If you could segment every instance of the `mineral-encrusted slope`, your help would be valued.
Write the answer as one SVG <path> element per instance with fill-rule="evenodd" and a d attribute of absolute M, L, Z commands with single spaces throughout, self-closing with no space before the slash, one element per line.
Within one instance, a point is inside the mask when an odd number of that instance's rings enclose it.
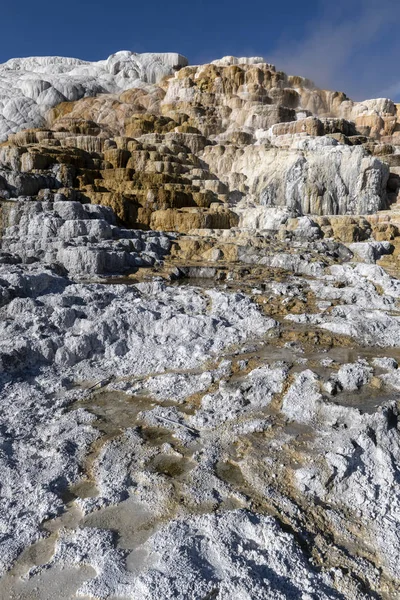
<path fill-rule="evenodd" d="M 34 101 L 42 120 L 22 120 L 13 129 L 25 129 L 30 123 L 43 126 L 46 116 L 48 127 L 11 134 L 0 150 L 0 193 L 5 199 L 26 195 L 50 199 L 55 195 L 110 206 L 126 226 L 186 232 L 194 228 L 231 228 L 248 206 L 288 207 L 294 215 L 369 214 L 385 208 L 397 198 L 399 183 L 396 148 L 397 108 L 389 99 L 354 103 L 341 94 L 317 89 L 311 82 L 300 77 L 288 76 L 258 59 L 235 59 L 230 57 L 197 67 L 185 66 L 185 60 L 178 55 L 137 55 L 123 51 L 98 64 L 68 59 L 27 59 L 11 61 L 2 66 L 4 82 L 10 76 L 12 98 L 4 104 L 3 117 L 17 101 L 21 115 Z M 63 97 L 45 104 L 44 94 L 56 88 Z M 38 76 L 48 78 L 45 91 L 35 94 L 39 89 Z M 14 82 L 25 95 L 16 100 Z M 245 210 L 248 225 L 251 212 Z"/>
<path fill-rule="evenodd" d="M 94 96 L 98 94 L 113 93 L 141 85 L 141 82 L 156 83 L 175 69 L 187 65 L 187 60 L 182 56 L 174 53 L 158 54 L 153 53 L 139 54 L 126 51 L 122 51 L 112 55 L 106 60 L 93 63 L 73 58 L 53 57 L 36 57 L 12 59 L 0 65 L 0 141 L 6 139 L 9 134 L 25 128 L 42 126 L 45 122 L 45 115 L 49 109 L 64 101 L 75 101 L 85 96 Z"/>
<path fill-rule="evenodd" d="M 259 600 L 280 599 L 391 600 L 399 596 L 400 377 L 399 189 L 400 171 L 397 106 L 384 98 L 355 104 L 343 94 L 320 90 L 304 78 L 284 75 L 262 59 L 225 57 L 206 65 L 189 66 L 181 55 L 144 55 L 122 52 L 98 63 L 56 58 L 15 59 L 0 67 L 0 122 L 8 138 L 0 147 L 0 596 L 12 600 L 92 598 Z"/>

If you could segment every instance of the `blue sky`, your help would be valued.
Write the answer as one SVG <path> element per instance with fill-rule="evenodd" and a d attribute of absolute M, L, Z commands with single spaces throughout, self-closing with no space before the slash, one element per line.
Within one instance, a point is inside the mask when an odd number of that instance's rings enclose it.
<path fill-rule="evenodd" d="M 193 65 L 226 55 L 259 55 L 286 72 L 310 77 L 318 86 L 343 91 L 355 99 L 388 96 L 400 101 L 400 37 L 397 32 L 400 15 L 400 0 L 275 0 L 220 1 L 202 0 L 180 0 L 141 2 L 118 0 L 118 2 L 70 0 L 60 3 L 48 0 L 21 0 L 17 3 L 4 0 L 1 13 L 0 63 L 17 56 L 48 55 L 72 56 L 89 60 L 99 60 L 121 49 L 139 52 L 156 51 L 177 51 L 187 56 Z"/>

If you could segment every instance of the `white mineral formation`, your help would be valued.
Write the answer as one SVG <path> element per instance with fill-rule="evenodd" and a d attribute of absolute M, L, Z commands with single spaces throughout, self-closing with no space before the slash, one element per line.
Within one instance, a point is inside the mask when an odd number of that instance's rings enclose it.
<path fill-rule="evenodd" d="M 399 218 L 400 162 L 396 105 L 381 99 L 355 104 L 340 93 L 321 91 L 304 78 L 282 74 L 262 59 L 226 57 L 207 65 L 189 67 L 181 55 L 118 53 L 98 63 L 58 58 L 16 59 L 0 66 L 0 137 L 0 189 L 0 599 L 11 600 L 349 600 L 398 599 L 400 552 L 400 343 Z"/>
<path fill-rule="evenodd" d="M 45 124 L 45 116 L 47 111 L 61 102 L 78 100 L 84 97 L 107 93 L 116 93 L 134 87 L 139 87 L 143 83 L 158 83 L 164 76 L 172 74 L 174 70 L 187 65 L 187 61 L 183 56 L 174 53 L 158 54 L 151 53 L 139 54 L 127 51 L 121 51 L 111 55 L 108 59 L 96 62 L 90 62 L 72 58 L 52 57 L 37 57 L 12 59 L 0 65 L 0 141 L 4 141 L 9 134 L 30 127 L 39 127 Z"/>
<path fill-rule="evenodd" d="M 352 148 L 338 144 L 333 140 L 323 145 L 317 142 L 327 138 L 317 138 L 310 143 L 303 139 L 301 145 L 287 149 L 274 149 L 261 145 L 251 145 L 241 148 L 229 146 L 222 151 L 220 146 L 206 146 L 202 156 L 213 172 L 231 189 L 235 189 L 240 175 L 246 186 L 246 194 L 242 203 L 244 207 L 242 223 L 247 227 L 257 227 L 255 223 L 251 223 L 247 210 L 249 201 L 257 198 L 260 205 L 267 207 L 285 207 L 299 214 L 331 215 L 336 214 L 370 214 L 385 207 L 386 187 L 389 175 L 389 167 L 376 158 L 372 157 L 361 147 Z M 263 214 L 254 212 L 256 218 Z"/>
<path fill-rule="evenodd" d="M 174 234 L 167 235 L 160 232 L 144 232 L 117 228 L 115 214 L 110 208 L 89 204 L 83 205 L 79 202 L 27 202 L 22 200 L 13 203 L 8 216 L 8 226 L 3 233 L 2 250 L 20 257 L 23 262 L 34 262 L 40 257 L 41 262 L 45 264 L 57 263 L 62 266 L 72 275 L 79 277 L 122 273 L 138 267 L 154 266 L 169 252 Z"/>

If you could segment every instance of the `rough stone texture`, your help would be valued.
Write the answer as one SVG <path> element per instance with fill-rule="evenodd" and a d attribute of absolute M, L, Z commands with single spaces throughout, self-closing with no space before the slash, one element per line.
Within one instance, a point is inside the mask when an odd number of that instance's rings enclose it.
<path fill-rule="evenodd" d="M 61 192 L 74 199 L 111 206 L 126 226 L 187 232 L 191 228 L 228 228 L 237 224 L 238 218 L 256 205 L 286 207 L 298 214 L 329 215 L 349 215 L 372 214 L 396 201 L 400 189 L 399 166 L 393 140 L 386 135 L 397 126 L 389 127 L 387 119 L 396 119 L 396 107 L 388 99 L 354 103 L 341 94 L 320 90 L 302 77 L 289 77 L 257 57 L 250 59 L 228 57 L 208 65 L 189 67 L 180 55 L 139 55 L 123 52 L 98 63 L 89 64 L 71 59 L 23 59 L 8 63 L 3 77 L 18 75 L 18 81 L 32 81 L 23 69 L 49 73 L 49 85 L 58 85 L 69 102 L 57 101 L 46 115 L 48 129 L 43 122 L 24 121 L 0 150 L 0 197 L 37 196 Z M 383 129 L 358 125 L 356 119 L 375 119 L 381 119 Z M 63 89 L 69 85 L 80 90 L 75 99 Z M 41 125 L 42 129 L 20 131 L 30 125 Z M 103 81 L 101 90 L 92 82 Z M 348 242 L 357 237 L 348 232 Z M 84 81 L 75 85 L 75 77 Z"/>
<path fill-rule="evenodd" d="M 228 231 L 208 233 L 175 238 L 172 268 L 185 254 L 213 267 L 233 257 L 230 279 L 239 287 L 228 290 L 187 286 L 170 287 L 156 281 L 130 286 L 75 283 L 41 264 L 12 264 L 12 247 L 2 254 L 1 274 L 1 382 L 4 392 L 4 446 L 14 449 L 2 457 L 4 536 L 1 557 L 6 570 L 25 547 L 41 537 L 44 555 L 34 548 L 1 581 L 11 597 L 27 599 L 33 589 L 49 594 L 49 581 L 60 584 L 60 569 L 69 574 L 64 593 L 99 597 L 203 595 L 211 593 L 224 600 L 233 596 L 285 597 L 293 593 L 311 597 L 316 588 L 320 597 L 367 599 L 373 593 L 393 588 L 400 548 L 392 525 L 398 511 L 397 476 L 398 431 L 392 424 L 396 408 L 384 395 L 375 409 L 368 395 L 380 385 L 396 389 L 395 361 L 387 357 L 388 346 L 399 347 L 399 323 L 393 311 L 400 296 L 399 283 L 374 264 L 348 262 L 353 254 L 339 243 L 296 237 L 289 248 L 270 233 L 243 233 Z M 47 206 L 25 201 L 17 204 L 10 216 L 23 228 L 28 206 L 33 211 L 29 219 L 42 249 L 52 247 L 54 236 L 42 239 L 45 219 L 59 219 L 57 235 L 102 220 L 121 235 L 108 209 L 65 201 Z M 347 360 L 346 344 L 371 343 L 369 358 Z M 77 498 L 64 514 L 62 496 L 68 485 Z M 46 541 L 39 531 L 40 522 L 49 520 L 50 536 Z M 359 410 L 345 394 L 362 394 Z M 279 517 L 279 522 L 258 513 L 258 507 Z M 297 224 L 300 231 L 312 227 L 308 219 Z M 117 545 L 109 529 L 120 532 Z M 363 542 L 375 551 L 357 550 Z M 313 531 L 310 545 L 303 531 Z M 331 340 L 321 353 L 322 339 Z M 95 570 L 82 572 L 83 563 Z M 377 346 L 387 346 L 379 356 Z M 142 528 L 150 534 L 140 538 Z M 282 533 L 281 522 L 290 533 Z"/>
<path fill-rule="evenodd" d="M 38 200 L 78 200 L 111 207 L 124 225 L 145 229 L 180 231 L 203 227 L 228 228 L 237 224 L 238 218 L 228 207 L 226 201 L 227 188 L 192 152 L 189 141 L 181 133 L 169 138 L 154 134 L 143 136 L 147 141 L 139 142 L 130 138 L 105 139 L 92 136 L 59 137 L 56 132 L 42 132 L 41 141 L 22 146 L 17 141 L 0 149 L 0 180 L 1 184 L 0 196 L 6 199 L 32 195 Z M 37 141 L 37 132 L 31 132 Z M 53 146 L 53 141 L 60 145 Z"/>
<path fill-rule="evenodd" d="M 0 142 L 10 134 L 29 127 L 41 127 L 45 122 L 46 111 L 63 102 L 73 102 L 85 96 L 94 96 L 101 93 L 114 93 L 133 87 L 140 87 L 142 82 L 151 84 L 158 83 L 164 76 L 170 75 L 175 69 L 187 65 L 186 59 L 178 54 L 139 54 L 123 51 L 110 56 L 108 59 L 93 63 L 73 58 L 51 57 L 37 57 L 12 59 L 0 65 Z"/>
<path fill-rule="evenodd" d="M 0 590 L 9 600 L 70 600 L 74 598 L 182 598 L 236 600 L 280 598 L 364 600 L 397 597 L 399 586 L 400 445 L 398 396 L 400 351 L 399 214 L 396 209 L 374 213 L 396 198 L 400 165 L 396 152 L 397 107 L 385 99 L 355 104 L 341 94 L 322 91 L 303 78 L 286 76 L 258 58 L 227 58 L 172 73 L 183 61 L 178 57 L 143 58 L 151 83 L 137 82 L 133 89 L 57 104 L 48 114 L 47 127 L 18 131 L 0 146 L 0 408 Z M 121 74 L 137 79 L 137 55 L 126 53 L 109 62 L 110 75 L 119 82 Z M 32 59 L 11 64 L 50 71 L 65 62 Z M 78 64 L 73 70 L 88 73 L 94 66 Z M 170 76 L 158 81 L 166 68 Z"/>
<path fill-rule="evenodd" d="M 3 396 L 4 447 L 13 448 L 1 461 L 4 542 L 0 555 L 6 570 L 25 547 L 41 537 L 38 524 L 49 519 L 50 538 L 38 542 L 48 549 L 43 558 L 33 550 L 1 582 L 12 597 L 26 599 L 34 588 L 49 594 L 49 581 L 60 582 L 60 568 L 69 574 L 65 592 L 104 598 L 131 595 L 174 597 L 214 593 L 223 600 L 233 596 L 285 597 L 295 592 L 311 599 L 316 588 L 320 597 L 363 599 L 394 583 L 400 548 L 393 524 L 398 510 L 397 473 L 399 434 L 394 424 L 395 402 L 377 398 L 378 408 L 371 406 L 368 394 L 379 385 L 396 388 L 396 361 L 378 354 L 377 345 L 399 346 L 399 321 L 391 314 L 400 296 L 399 283 L 376 265 L 344 262 L 352 256 L 341 244 L 297 239 L 285 254 L 265 233 L 252 241 L 226 231 L 224 244 L 238 243 L 239 285 L 247 285 L 239 270 L 245 265 L 249 276 L 247 293 L 187 286 L 171 287 L 156 281 L 130 286 L 75 283 L 41 265 L 1 265 L 1 356 Z M 350 362 L 337 346 L 307 351 L 307 340 L 317 340 L 340 319 L 351 340 L 372 344 L 368 358 Z M 106 209 L 60 202 L 50 212 L 64 223 L 79 224 L 86 208 L 110 216 Z M 283 337 L 281 344 L 269 346 L 281 327 L 271 316 L 276 299 L 280 315 L 287 306 L 286 335 L 296 331 L 296 320 L 307 325 L 306 336 Z M 265 269 L 279 256 L 279 277 L 254 279 L 258 269 Z M 258 514 L 257 504 L 248 505 L 249 494 L 266 511 L 277 505 L 279 520 Z M 62 494 L 68 484 L 78 497 L 63 514 Z M 354 393 L 363 394 L 358 409 L 345 394 Z M 307 530 L 318 531 L 310 546 L 303 536 Z M 78 487 L 94 480 L 96 488 L 89 493 Z M 117 546 L 109 529 L 118 530 L 120 542 Z M 94 569 L 80 575 L 83 563 Z M 375 551 L 357 550 L 362 542 Z M 224 246 L 216 233 L 216 248 Z M 334 395 L 334 404 L 321 390 Z M 96 457 L 87 463 L 88 450 Z M 290 533 L 281 530 L 282 518 Z M 286 430 L 282 416 L 291 422 Z M 141 539 L 141 528 L 150 534 Z"/>
<path fill-rule="evenodd" d="M 261 205 L 287 207 L 301 214 L 328 215 L 337 214 L 369 214 L 385 207 L 384 201 L 389 173 L 389 168 L 378 160 L 367 155 L 361 147 L 351 148 L 344 146 L 336 146 L 308 147 L 304 144 L 304 149 L 294 150 L 282 150 L 270 149 L 263 146 L 249 146 L 239 151 L 233 147 L 223 149 L 217 146 L 207 147 L 203 155 L 204 159 L 214 172 L 232 189 L 234 180 L 237 173 L 245 176 L 244 191 L 248 194 L 247 199 L 258 198 Z"/>
<path fill-rule="evenodd" d="M 121 229 L 115 225 L 116 219 L 111 209 L 91 204 L 83 205 L 78 202 L 27 202 L 22 200 L 9 204 L 5 226 L 2 237 L 2 251 L 18 256 L 22 263 L 40 262 L 49 265 L 56 263 L 66 269 L 70 275 L 87 277 L 93 275 L 116 274 L 134 270 L 139 267 L 152 266 L 160 262 L 169 251 L 173 237 L 155 232 L 150 233 Z"/>
<path fill-rule="evenodd" d="M 167 599 L 205 598 L 210 592 L 217 599 L 258 597 L 266 600 L 275 599 L 284 600 L 289 597 L 300 594 L 303 599 L 312 598 L 313 590 L 318 589 L 319 599 L 324 600 L 338 598 L 335 590 L 317 574 L 310 572 L 308 563 L 291 535 L 284 533 L 271 517 L 257 517 L 245 511 L 238 511 L 217 515 L 193 516 L 190 520 L 175 521 L 152 536 L 145 546 L 145 552 L 158 558 L 143 566 L 143 573 L 138 573 L 136 577 L 125 575 L 123 582 L 119 579 L 121 564 L 108 565 L 106 561 L 98 564 L 99 574 L 95 581 L 81 587 L 81 593 L 103 597 L 107 594 L 138 596 L 144 600 L 152 600 L 155 595 Z M 77 542 L 64 535 L 55 560 L 68 564 L 78 563 L 83 558 L 77 553 L 71 561 L 71 547 Z M 87 541 L 86 553 L 94 561 L 98 560 L 98 551 L 92 535 Z M 79 547 L 83 547 L 86 532 L 82 532 Z M 237 547 L 238 555 L 232 554 L 232 547 Z M 104 539 L 97 542 L 104 544 Z"/>

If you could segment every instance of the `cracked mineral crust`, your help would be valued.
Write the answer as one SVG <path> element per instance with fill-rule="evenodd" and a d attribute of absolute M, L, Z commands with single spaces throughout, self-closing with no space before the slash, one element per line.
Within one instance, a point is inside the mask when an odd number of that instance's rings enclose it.
<path fill-rule="evenodd" d="M 321 89 L 305 78 L 286 75 L 260 57 L 227 57 L 194 67 L 180 54 L 139 54 L 123 51 L 95 63 L 60 57 L 12 59 L 0 67 L 0 597 L 9 600 L 173 600 L 287 600 L 389 600 L 400 598 L 400 369 L 400 200 L 399 107 L 387 98 L 354 102 L 341 93 Z"/>

